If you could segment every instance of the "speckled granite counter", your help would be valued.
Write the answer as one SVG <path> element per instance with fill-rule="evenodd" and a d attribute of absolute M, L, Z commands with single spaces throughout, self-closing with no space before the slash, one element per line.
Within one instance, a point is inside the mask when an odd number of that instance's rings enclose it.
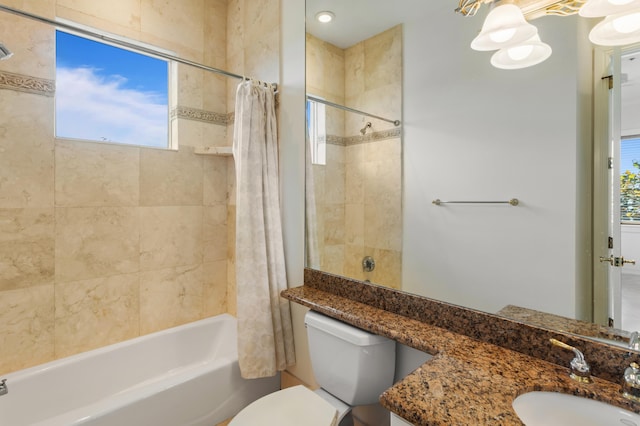
<path fill-rule="evenodd" d="M 372 305 L 365 291 L 361 296 L 366 303 L 314 286 L 307 285 L 283 291 L 283 296 L 312 309 L 434 355 L 432 359 L 383 393 L 380 400 L 384 407 L 417 425 L 522 425 L 511 405 L 514 398 L 520 394 L 535 390 L 559 391 L 604 401 L 640 413 L 640 404 L 634 404 L 621 397 L 619 384 L 595 377 L 592 384 L 579 384 L 569 378 L 566 366 L 573 355 L 560 352 L 561 365 L 483 341 L 404 315 Z M 555 352 L 556 348 L 547 345 L 547 352 Z"/>

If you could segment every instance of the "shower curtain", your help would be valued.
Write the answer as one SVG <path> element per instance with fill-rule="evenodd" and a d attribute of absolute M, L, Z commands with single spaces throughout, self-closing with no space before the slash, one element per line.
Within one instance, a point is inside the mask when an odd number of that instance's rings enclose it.
<path fill-rule="evenodd" d="M 233 144 L 236 174 L 236 273 L 239 362 L 242 376 L 246 378 L 269 377 L 295 363 L 291 317 L 289 302 L 280 297 L 280 291 L 287 288 L 279 198 L 278 154 L 274 91 L 272 86 L 256 81 L 243 81 L 237 87 Z"/>

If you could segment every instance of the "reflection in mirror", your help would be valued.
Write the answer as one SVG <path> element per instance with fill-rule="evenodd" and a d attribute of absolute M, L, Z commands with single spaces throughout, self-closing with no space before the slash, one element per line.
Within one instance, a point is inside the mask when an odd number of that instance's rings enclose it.
<path fill-rule="evenodd" d="M 339 47 L 308 33 L 306 41 L 307 118 L 308 123 L 307 170 L 307 266 L 327 272 L 398 288 L 401 284 L 402 199 L 401 129 L 388 121 L 399 120 L 401 112 L 402 72 L 402 26 L 394 26 L 346 47 Z"/>
<path fill-rule="evenodd" d="M 592 227 L 598 218 L 592 217 L 593 178 L 592 159 L 607 156 L 592 152 L 593 87 L 602 82 L 593 70 L 594 49 L 587 38 L 592 22 L 576 16 L 535 18 L 535 24 L 542 38 L 554 49 L 549 59 L 534 67 L 512 71 L 499 70 L 489 63 L 490 54 L 474 51 L 468 46 L 478 33 L 489 8 L 485 4 L 474 18 L 466 18 L 453 12 L 458 1 L 388 0 L 307 0 L 307 90 L 310 95 L 391 118 L 402 113 L 402 147 L 393 148 L 402 154 L 402 186 L 391 185 L 392 176 L 379 176 L 393 169 L 381 167 L 352 168 L 351 161 L 372 158 L 371 143 L 352 143 L 360 137 L 393 128 L 390 124 L 326 107 L 326 165 L 310 165 L 307 194 L 315 201 L 315 222 L 309 220 L 308 245 L 316 247 L 307 265 L 316 269 L 387 285 L 423 296 L 532 323 L 542 327 L 605 339 L 627 339 L 630 333 L 605 327 L 607 318 L 593 326 L 594 300 L 609 305 L 604 294 L 592 285 L 599 269 L 597 240 Z M 383 91 L 394 75 L 370 70 L 366 44 L 387 31 L 399 31 L 402 42 L 397 74 L 398 93 Z M 462 205 L 433 206 L 431 200 L 505 200 L 516 197 L 522 202 L 518 207 Z M 313 20 L 316 12 L 333 10 L 336 22 L 349 28 L 324 30 Z M 398 265 L 381 267 L 383 250 L 394 254 Z M 351 71 L 353 56 L 346 54 L 358 44 L 364 55 Z M 373 273 L 363 272 L 363 259 L 370 254 L 376 264 Z M 404 235 L 387 236 L 380 231 L 388 226 L 404 229 Z M 398 246 L 396 251 L 369 242 L 384 239 Z M 388 187 L 382 201 L 373 202 L 370 194 Z M 370 28 L 383 21 L 388 25 L 373 32 Z M 355 96 L 355 89 L 366 91 L 363 96 Z M 370 31 L 364 36 L 353 35 L 360 31 Z M 353 180 L 365 176 L 375 181 Z M 640 258 L 630 251 L 625 257 Z"/>

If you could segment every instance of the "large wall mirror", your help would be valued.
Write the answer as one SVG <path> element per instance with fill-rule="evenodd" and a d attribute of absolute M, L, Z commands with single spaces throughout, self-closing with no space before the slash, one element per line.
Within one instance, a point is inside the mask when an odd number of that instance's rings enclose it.
<path fill-rule="evenodd" d="M 307 161 L 307 267 L 384 285 L 444 301 L 576 333 L 624 340 L 640 323 L 615 317 L 612 329 L 595 311 L 623 301 L 633 317 L 633 299 L 624 300 L 619 284 L 615 293 L 598 287 L 598 278 L 609 275 L 609 265 L 596 260 L 611 255 L 593 222 L 601 219 L 591 200 L 598 199 L 598 176 L 593 165 L 601 157 L 594 145 L 594 124 L 600 117 L 591 107 L 599 89 L 600 76 L 594 75 L 593 63 L 620 57 L 618 64 L 629 67 L 636 57 L 627 50 L 597 51 L 587 38 L 592 22 L 576 16 L 543 16 L 532 20 L 542 40 L 554 50 L 550 58 L 534 67 L 507 71 L 490 65 L 491 52 L 476 52 L 469 45 L 480 29 L 489 7 L 483 6 L 475 17 L 466 17 L 454 12 L 458 1 L 306 0 L 307 37 L 306 50 L 307 95 L 400 122 L 401 126 L 320 103 L 308 102 L 310 152 Z M 316 14 L 328 10 L 335 16 L 330 24 L 317 23 Z M 640 250 L 629 244 L 625 257 L 640 260 Z M 625 265 L 626 276 L 640 275 L 639 266 Z M 481 202 L 472 204 L 433 204 L 435 200 Z M 632 72 L 628 71 L 621 88 L 636 80 Z M 376 265 L 372 272 L 367 270 L 369 256 Z M 520 201 L 516 207 L 505 202 L 515 197 Z M 506 201 L 496 205 L 481 201 Z M 318 159 L 323 148 L 325 163 Z"/>

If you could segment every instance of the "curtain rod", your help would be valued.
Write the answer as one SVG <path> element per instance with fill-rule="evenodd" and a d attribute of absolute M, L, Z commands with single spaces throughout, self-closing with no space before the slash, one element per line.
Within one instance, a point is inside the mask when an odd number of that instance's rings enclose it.
<path fill-rule="evenodd" d="M 396 127 L 400 125 L 400 120 L 393 120 L 385 118 L 362 111 L 352 108 L 331 102 L 311 95 L 307 95 L 307 99 L 313 102 L 321 103 L 330 106 L 354 113 L 360 114 L 377 119 L 394 124 Z"/>
<path fill-rule="evenodd" d="M 216 68 L 178 57 L 173 55 L 125 41 L 118 38 L 111 37 L 74 25 L 64 22 L 60 22 L 6 6 L 0 4 L 0 10 L 19 16 L 51 25 L 105 41 L 131 50 L 138 51 L 167 60 L 174 61 L 182 64 L 189 65 L 204 70 L 223 75 L 244 80 L 252 80 L 252 78 Z M 275 91 L 277 91 L 277 83 L 271 83 Z"/>

